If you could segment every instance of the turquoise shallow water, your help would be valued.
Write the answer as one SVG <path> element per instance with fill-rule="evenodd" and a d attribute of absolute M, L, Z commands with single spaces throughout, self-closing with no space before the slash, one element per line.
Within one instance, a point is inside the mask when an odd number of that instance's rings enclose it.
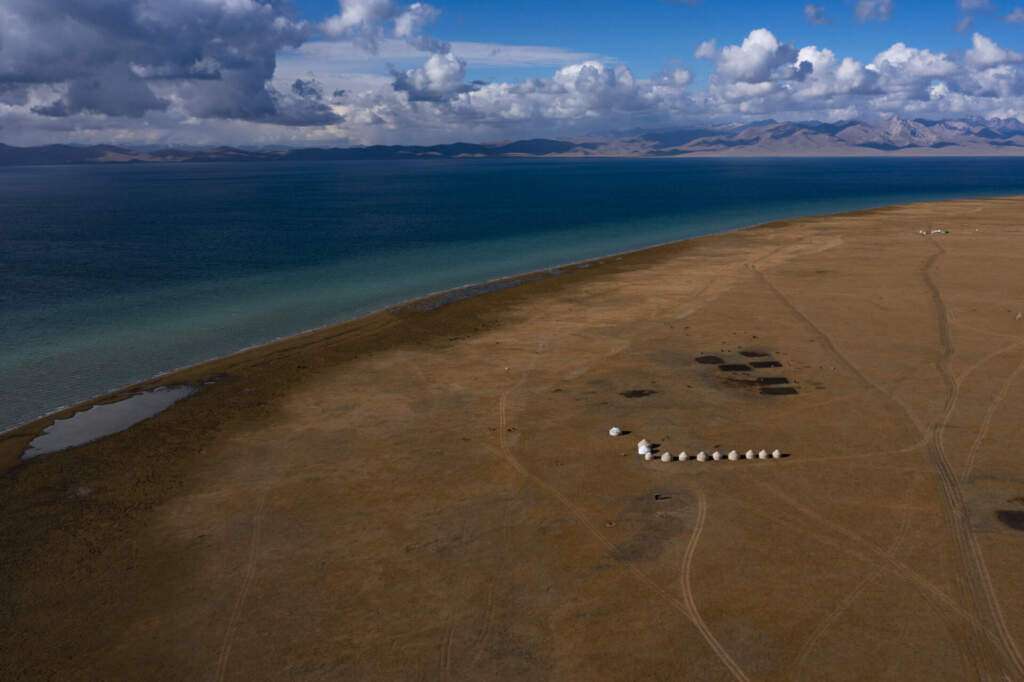
<path fill-rule="evenodd" d="M 1024 159 L 805 159 L 767 160 L 676 159 L 670 160 L 508 160 L 45 167 L 0 169 L 0 431 L 41 414 L 158 373 L 359 314 L 426 293 L 568 262 L 787 217 L 842 211 L 916 200 L 1024 193 Z"/>

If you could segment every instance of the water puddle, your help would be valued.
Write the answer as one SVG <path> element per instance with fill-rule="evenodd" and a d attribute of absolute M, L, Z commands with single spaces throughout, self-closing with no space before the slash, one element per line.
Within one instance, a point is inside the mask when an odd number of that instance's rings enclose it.
<path fill-rule="evenodd" d="M 174 386 L 170 387 L 160 387 L 134 395 L 117 402 L 97 405 L 55 422 L 29 443 L 28 447 L 22 455 L 23 460 L 85 444 L 124 430 L 163 411 L 179 400 L 193 393 L 196 389 L 190 386 Z"/>

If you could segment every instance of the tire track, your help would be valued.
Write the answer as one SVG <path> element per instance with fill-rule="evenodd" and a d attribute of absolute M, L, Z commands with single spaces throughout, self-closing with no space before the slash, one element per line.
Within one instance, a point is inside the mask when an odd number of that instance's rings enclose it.
<path fill-rule="evenodd" d="M 264 492 L 254 516 L 253 527 L 248 554 L 242 580 L 242 584 L 231 613 L 218 659 L 216 674 L 216 679 L 220 682 L 225 678 L 232 648 L 245 602 L 256 572 L 256 556 L 261 536 L 263 515 L 269 492 Z"/>
<path fill-rule="evenodd" d="M 771 290 L 794 316 L 817 335 L 829 352 L 855 376 L 868 387 L 873 389 L 898 406 L 919 433 L 924 436 L 926 430 L 923 425 L 905 404 L 874 381 L 860 370 L 836 345 L 830 336 L 808 317 L 755 265 L 750 265 L 751 269 L 762 283 Z"/>
<path fill-rule="evenodd" d="M 942 433 L 951 416 L 959 397 L 960 384 L 953 376 L 951 361 L 954 352 L 948 312 L 939 290 L 931 276 L 931 271 L 938 258 L 946 252 L 933 238 L 931 240 L 938 251 L 927 259 L 922 270 L 922 275 L 931 296 L 939 322 L 939 333 L 942 350 L 937 365 L 945 387 L 945 407 L 942 419 L 925 429 L 904 403 L 891 395 L 865 375 L 842 354 L 829 336 L 792 303 L 756 266 L 750 266 L 765 285 L 770 288 L 791 311 L 817 334 L 829 350 L 856 376 L 900 406 L 908 418 L 926 439 L 926 451 L 940 480 L 948 519 L 953 532 L 953 538 L 963 569 L 957 573 L 957 581 L 975 613 L 965 614 L 973 625 L 995 643 L 1020 676 L 1024 680 L 1024 663 L 1006 626 L 974 536 L 967 527 L 965 508 L 961 492 L 946 458 L 942 443 Z M 932 586 L 907 567 L 900 564 L 902 571 L 943 601 L 949 603 L 946 595 Z M 978 607 L 987 606 L 987 614 L 978 613 Z M 975 649 L 977 644 L 972 642 L 968 645 Z"/>
<path fill-rule="evenodd" d="M 685 551 L 680 580 L 684 601 L 688 609 L 690 619 L 705 640 L 725 662 L 725 658 L 732 660 L 703 619 L 697 606 L 692 586 L 692 568 L 694 556 L 705 524 L 707 508 L 706 496 L 703 491 L 698 490 L 697 495 L 698 505 L 696 522 Z M 741 669 L 737 679 L 746 679 Z M 738 672 L 727 664 L 735 676 Z"/>
<path fill-rule="evenodd" d="M 941 352 L 937 364 L 946 389 L 946 408 L 942 419 L 932 425 L 929 431 L 930 440 L 927 450 L 941 484 L 946 515 L 952 529 L 961 567 L 958 572 L 969 606 L 975 613 L 977 620 L 986 626 L 985 630 L 994 630 L 998 661 L 993 661 L 979 649 L 979 665 L 998 663 L 998 669 L 991 671 L 994 677 L 1004 676 L 1009 666 L 1019 678 L 1024 678 L 1024 661 L 1007 626 L 977 541 L 969 524 L 967 507 L 959 483 L 950 466 L 944 450 L 943 433 L 955 409 L 959 394 L 959 383 L 954 379 L 951 364 L 955 351 L 947 307 L 932 274 L 932 270 L 945 250 L 936 240 L 930 239 L 936 251 L 928 260 L 923 272 L 923 278 L 931 296 L 937 319 Z"/>
<path fill-rule="evenodd" d="M 1015 379 L 1024 369 L 1024 359 L 1014 371 L 1008 376 L 996 397 L 990 405 L 977 436 L 973 442 L 963 469 L 960 476 L 960 484 L 966 483 L 969 479 L 976 461 L 977 455 L 982 443 L 986 437 L 991 426 L 992 421 L 998 409 L 1005 400 Z"/>
<path fill-rule="evenodd" d="M 832 626 L 837 622 L 839 618 L 859 597 L 870 583 L 878 579 L 885 571 L 884 566 L 878 566 L 861 580 L 819 624 L 812 632 L 803 645 L 793 666 L 794 672 L 799 673 L 817 643 Z M 905 511 L 897 535 L 887 551 L 888 555 L 895 558 L 906 538 L 910 527 L 910 520 L 913 510 L 908 507 Z M 907 486 L 907 492 L 904 497 L 904 502 L 909 502 L 910 494 L 916 482 L 915 476 Z"/>
<path fill-rule="evenodd" d="M 439 678 L 443 680 L 451 680 L 451 675 L 452 665 L 451 661 L 452 657 L 452 649 L 455 626 L 454 618 L 449 617 L 444 640 L 442 645 L 439 675 Z"/>
<path fill-rule="evenodd" d="M 973 615 L 957 604 L 955 600 L 914 570 L 885 551 L 877 547 L 858 534 L 823 517 L 814 511 L 790 497 L 776 487 L 761 481 L 754 481 L 804 516 L 813 520 L 833 533 L 845 537 L 849 542 L 836 544 L 849 553 L 869 564 L 881 560 L 888 569 L 904 578 L 917 587 L 926 597 L 930 597 L 939 605 L 946 607 L 949 611 L 977 627 L 981 627 Z"/>

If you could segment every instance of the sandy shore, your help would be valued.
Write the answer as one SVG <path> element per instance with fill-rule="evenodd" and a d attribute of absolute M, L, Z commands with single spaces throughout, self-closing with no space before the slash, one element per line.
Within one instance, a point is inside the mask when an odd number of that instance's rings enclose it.
<path fill-rule="evenodd" d="M 485 679 L 916 680 L 1024 679 L 1024 455 L 1017 446 L 1024 438 L 1024 319 L 1024 198 L 922 204 L 779 223 L 611 258 L 474 296 L 421 301 L 175 373 L 144 385 L 215 382 L 151 420 L 102 441 L 20 465 L 17 456 L 50 419 L 7 433 L 0 447 L 0 669 L 2 679 Z M 783 449 L 786 459 L 749 462 L 643 462 L 634 452 L 641 436 L 669 451 Z M 706 355 L 751 371 L 725 372 Z M 614 423 L 632 432 L 619 440 L 606 435 Z M 916 232 L 935 225 L 952 233 L 923 237 Z"/>

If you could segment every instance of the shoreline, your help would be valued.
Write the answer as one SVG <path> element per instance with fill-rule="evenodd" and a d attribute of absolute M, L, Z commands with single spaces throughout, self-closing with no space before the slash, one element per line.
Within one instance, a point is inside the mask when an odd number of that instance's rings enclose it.
<path fill-rule="evenodd" d="M 176 376 L 200 372 L 204 367 L 217 365 L 249 354 L 272 351 L 278 345 L 287 346 L 307 338 L 334 331 L 389 313 L 397 312 L 462 292 L 469 292 L 466 296 L 456 297 L 454 301 L 480 297 L 496 291 L 514 288 L 538 279 L 562 276 L 561 270 L 586 268 L 627 257 L 655 253 L 660 250 L 741 232 L 778 227 L 800 221 L 868 215 L 872 213 L 927 204 L 1024 198 L 1022 194 L 959 197 L 952 199 L 928 200 L 883 205 L 857 210 L 782 218 L 767 222 L 750 224 L 713 233 L 658 243 L 642 247 L 579 260 L 428 293 L 374 309 L 355 316 L 253 344 L 228 353 L 164 371 L 139 381 L 110 389 L 68 405 L 64 405 L 0 432 L 0 471 L 10 470 L 19 464 L 5 463 L 5 443 L 12 439 L 27 439 L 24 446 L 56 421 L 72 416 L 95 405 L 117 402 L 140 392 L 162 386 L 193 385 L 200 394 L 204 389 L 190 381 L 175 380 Z M 436 307 L 446 306 L 451 302 L 444 302 Z"/>

